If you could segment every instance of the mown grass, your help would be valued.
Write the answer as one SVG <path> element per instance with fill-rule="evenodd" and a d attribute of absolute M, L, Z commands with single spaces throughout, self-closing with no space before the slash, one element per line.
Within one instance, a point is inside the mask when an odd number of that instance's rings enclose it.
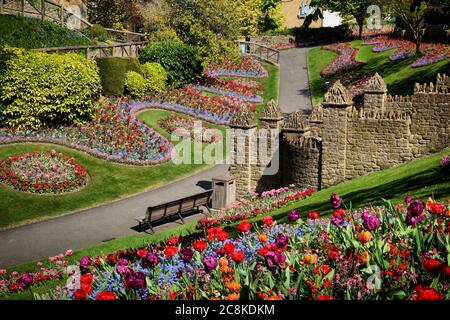
<path fill-rule="evenodd" d="M 296 208 L 305 216 L 312 211 L 319 211 L 323 217 L 331 214 L 332 210 L 329 201 L 330 195 L 336 193 L 340 195 L 347 207 L 358 208 L 383 204 L 384 200 L 390 200 L 393 204 L 402 203 L 404 198 L 409 195 L 425 200 L 432 195 L 437 200 L 447 202 L 450 198 L 450 174 L 445 174 L 440 170 L 439 161 L 443 156 L 450 154 L 450 150 L 444 150 L 436 154 L 395 167 L 344 182 L 333 187 L 318 192 L 309 198 L 297 202 L 267 214 L 273 216 L 280 222 L 286 222 L 286 213 Z M 149 243 L 155 243 L 174 235 L 185 235 L 198 232 L 195 228 L 195 223 L 189 223 L 182 226 L 153 235 L 136 235 L 114 240 L 88 248 L 79 250 L 69 260 L 75 264 L 83 256 L 88 255 L 95 256 L 114 252 L 119 249 L 136 248 Z M 54 281 L 32 288 L 36 292 L 46 292 L 65 281 Z M 35 269 L 36 261 L 11 268 L 11 270 L 23 271 Z M 31 291 L 27 291 L 6 297 L 12 299 L 32 299 Z M 256 222 L 262 219 L 262 215 L 249 221 Z"/>
<path fill-rule="evenodd" d="M 394 49 L 385 52 L 375 53 L 372 50 L 374 46 L 363 46 L 361 39 L 351 42 L 352 46 L 360 49 L 354 58 L 358 61 L 367 63 L 358 69 L 364 74 L 370 75 L 377 72 L 382 76 L 386 83 L 388 88 L 388 92 L 393 95 L 409 95 L 413 93 L 414 85 L 417 82 L 423 83 L 428 82 L 435 82 L 437 73 L 440 72 L 450 72 L 450 60 L 448 59 L 431 65 L 418 68 L 412 68 L 411 65 L 417 58 L 415 57 L 401 61 L 391 61 L 388 56 L 393 53 Z M 336 78 L 345 78 L 347 73 L 342 74 L 338 76 L 324 78 L 320 75 L 320 71 L 334 59 L 338 54 L 327 50 L 323 50 L 319 47 L 314 47 L 309 50 L 308 55 L 308 66 L 310 78 L 310 87 L 314 105 L 322 102 L 325 92 L 325 84 L 330 81 Z"/>

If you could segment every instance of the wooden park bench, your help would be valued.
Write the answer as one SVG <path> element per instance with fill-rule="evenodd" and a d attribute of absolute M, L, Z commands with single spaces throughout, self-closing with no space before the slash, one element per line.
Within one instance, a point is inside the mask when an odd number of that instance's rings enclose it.
<path fill-rule="evenodd" d="M 190 211 L 196 208 L 198 212 L 201 206 L 205 207 L 211 213 L 209 205 L 213 191 L 214 190 L 208 190 L 208 191 L 197 194 L 176 200 L 170 202 L 157 205 L 156 206 L 148 207 L 145 216 L 136 219 L 139 224 L 139 228 L 141 231 L 143 226 L 148 226 L 151 230 L 154 234 L 152 223 L 159 220 L 166 220 L 175 216 L 178 216 L 184 225 L 183 213 Z"/>

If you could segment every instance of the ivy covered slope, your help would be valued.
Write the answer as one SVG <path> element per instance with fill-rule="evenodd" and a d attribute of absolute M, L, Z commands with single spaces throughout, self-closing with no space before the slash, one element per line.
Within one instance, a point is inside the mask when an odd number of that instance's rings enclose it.
<path fill-rule="evenodd" d="M 5 45 L 30 49 L 48 47 L 57 47 L 68 46 L 85 45 L 94 44 L 89 39 L 77 32 L 62 27 L 55 23 L 48 21 L 43 21 L 36 19 L 30 19 L 18 16 L 0 15 L 0 46 Z"/>

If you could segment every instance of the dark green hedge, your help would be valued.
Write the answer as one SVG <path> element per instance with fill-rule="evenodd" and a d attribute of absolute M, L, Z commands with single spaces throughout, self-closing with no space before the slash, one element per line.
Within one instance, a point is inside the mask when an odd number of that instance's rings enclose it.
<path fill-rule="evenodd" d="M 123 58 L 107 57 L 105 58 L 97 58 L 97 64 L 99 68 L 103 91 L 103 95 L 108 96 L 121 96 L 124 94 L 126 74 L 130 71 L 134 71 L 142 74 L 139 61 L 137 58 Z"/>
<path fill-rule="evenodd" d="M 140 60 L 142 64 L 149 62 L 155 62 L 160 64 L 167 72 L 169 84 L 174 87 L 179 87 L 190 83 L 196 77 L 202 73 L 202 63 L 196 51 L 193 47 L 177 41 L 162 41 L 151 43 L 140 50 Z"/>

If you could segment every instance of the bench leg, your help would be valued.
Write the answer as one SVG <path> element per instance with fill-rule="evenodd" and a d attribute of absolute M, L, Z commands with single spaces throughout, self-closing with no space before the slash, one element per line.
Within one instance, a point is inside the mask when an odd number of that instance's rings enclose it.
<path fill-rule="evenodd" d="M 148 225 L 153 235 L 155 233 L 153 228 L 150 222 L 148 222 Z"/>
<path fill-rule="evenodd" d="M 209 206 L 207 205 L 205 205 L 206 208 L 211 215 L 212 213 Z"/>
<path fill-rule="evenodd" d="M 177 213 L 183 224 L 185 224 L 185 222 L 180 212 Z"/>

